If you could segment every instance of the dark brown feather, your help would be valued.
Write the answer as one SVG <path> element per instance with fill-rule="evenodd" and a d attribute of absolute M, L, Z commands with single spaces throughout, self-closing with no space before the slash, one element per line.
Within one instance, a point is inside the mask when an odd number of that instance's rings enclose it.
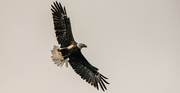
<path fill-rule="evenodd" d="M 107 90 L 106 85 L 105 87 L 105 83 L 108 84 L 110 84 L 104 79 L 108 79 L 107 78 L 98 72 L 98 68 L 95 67 L 90 64 L 85 58 L 82 54 L 80 50 L 78 51 L 69 57 L 69 62 L 72 67 L 76 73 L 80 75 L 83 80 L 87 80 L 85 81 L 87 82 L 96 88 L 99 89 L 99 85 L 103 91 Z"/>
<path fill-rule="evenodd" d="M 66 11 L 64 6 L 64 9 L 61 5 L 61 3 L 58 3 L 56 0 L 52 6 L 51 4 L 52 8 L 53 9 L 51 9 L 53 13 L 52 12 L 53 17 L 54 27 L 58 43 L 61 44 L 61 47 L 67 47 L 72 44 L 76 44 L 76 42 L 74 40 L 72 33 L 70 20 L 67 16 Z"/>

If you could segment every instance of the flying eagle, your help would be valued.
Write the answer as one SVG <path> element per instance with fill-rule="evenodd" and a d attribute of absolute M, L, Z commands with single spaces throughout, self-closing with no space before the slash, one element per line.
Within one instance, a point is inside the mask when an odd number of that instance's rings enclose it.
<path fill-rule="evenodd" d="M 53 56 L 51 57 L 54 64 L 57 64 L 57 66 L 62 66 L 65 62 L 67 67 L 69 62 L 69 64 L 70 64 L 76 73 L 80 75 L 82 79 L 86 80 L 86 82 L 87 82 L 99 90 L 99 85 L 103 91 L 107 90 L 105 83 L 108 84 L 110 84 L 105 80 L 108 79 L 108 78 L 104 76 L 100 73 L 98 72 L 98 68 L 95 67 L 91 65 L 83 55 L 81 52 L 81 49 L 87 47 L 86 45 L 82 43 L 78 43 L 74 40 L 71 28 L 71 25 L 69 17 L 67 15 L 65 7 L 63 7 L 62 8 L 61 3 L 55 2 L 54 1 L 54 5 L 50 5 L 52 6 L 52 13 L 54 25 L 55 32 L 57 39 L 58 43 L 60 44 L 60 48 L 59 48 L 56 46 L 54 46 L 53 50 L 51 50 Z"/>

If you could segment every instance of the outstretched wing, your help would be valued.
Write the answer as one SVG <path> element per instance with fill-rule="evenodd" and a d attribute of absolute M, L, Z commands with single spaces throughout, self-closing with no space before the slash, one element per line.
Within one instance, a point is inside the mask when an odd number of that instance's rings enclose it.
<path fill-rule="evenodd" d="M 53 3 L 55 4 L 50 6 L 52 6 L 52 9 L 51 9 L 53 13 L 52 12 L 53 17 L 54 27 L 58 43 L 62 46 L 60 47 L 66 47 L 72 44 L 73 43 L 75 43 L 72 33 L 70 20 L 67 16 L 66 10 L 64 6 L 64 9 L 61 5 L 61 3 L 58 3 L 57 1 Z"/>
<path fill-rule="evenodd" d="M 104 92 L 106 88 L 107 91 L 106 85 L 105 87 L 105 83 L 108 84 L 110 84 L 104 79 L 109 79 L 98 72 L 98 68 L 95 67 L 90 64 L 85 58 L 80 51 L 76 53 L 75 52 L 74 56 L 72 56 L 69 58 L 69 62 L 72 67 L 76 73 L 80 75 L 83 80 L 87 80 L 85 81 L 92 85 L 99 90 L 99 85 Z"/>

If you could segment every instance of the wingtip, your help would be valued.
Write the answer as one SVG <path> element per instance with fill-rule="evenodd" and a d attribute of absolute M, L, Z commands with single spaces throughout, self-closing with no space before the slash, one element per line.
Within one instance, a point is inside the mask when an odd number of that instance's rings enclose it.
<path fill-rule="evenodd" d="M 66 16 L 67 14 L 66 9 L 64 5 L 63 9 L 64 7 L 64 12 Z"/>

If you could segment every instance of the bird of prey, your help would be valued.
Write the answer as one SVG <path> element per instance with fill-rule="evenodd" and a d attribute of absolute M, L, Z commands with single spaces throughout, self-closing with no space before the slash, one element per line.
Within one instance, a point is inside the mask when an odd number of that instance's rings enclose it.
<path fill-rule="evenodd" d="M 99 90 L 99 85 L 103 91 L 107 90 L 105 84 L 110 84 L 105 80 L 108 79 L 108 78 L 104 76 L 100 73 L 98 72 L 98 68 L 97 68 L 90 64 L 86 58 L 85 58 L 81 52 L 82 47 L 83 48 L 87 48 L 87 46 L 86 45 L 82 43 L 78 43 L 74 40 L 71 28 L 71 25 L 69 17 L 67 15 L 65 7 L 63 7 L 62 8 L 61 3 L 55 2 L 53 2 L 52 9 L 51 7 L 52 12 L 54 27 L 54 28 L 58 43 L 60 44 L 60 47 L 56 46 L 55 45 L 52 51 L 51 49 L 52 55 L 51 57 L 54 64 L 57 64 L 57 66 L 61 66 L 65 63 L 67 67 L 69 63 L 76 73 L 81 76 L 81 78 Z"/>

